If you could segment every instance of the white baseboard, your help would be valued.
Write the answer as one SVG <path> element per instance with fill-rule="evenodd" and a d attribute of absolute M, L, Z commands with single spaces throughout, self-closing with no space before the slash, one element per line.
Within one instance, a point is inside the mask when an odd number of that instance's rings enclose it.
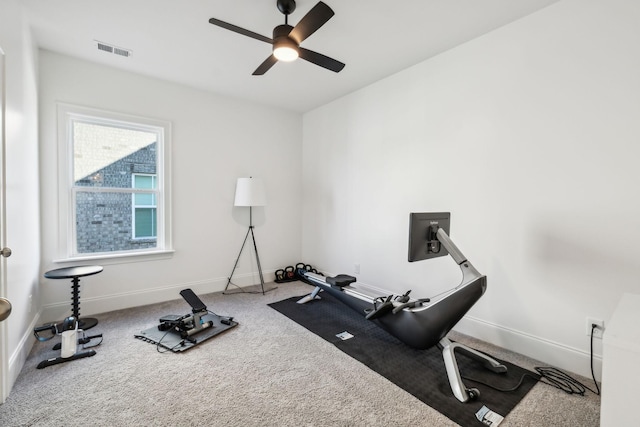
<path fill-rule="evenodd" d="M 31 323 L 25 332 L 14 352 L 9 356 L 9 370 L 8 374 L 9 386 L 10 390 L 13 386 L 24 366 L 24 364 L 36 340 L 33 334 L 33 329 L 39 324 L 39 320 L 41 316 L 41 312 L 39 312 L 33 319 Z"/>
<path fill-rule="evenodd" d="M 227 285 L 228 277 L 207 280 L 181 283 L 163 287 L 152 288 L 97 297 L 81 298 L 81 314 L 85 316 L 152 304 L 181 298 L 178 292 L 189 287 L 197 294 L 205 294 L 223 291 Z M 57 321 L 69 315 L 71 305 L 67 302 L 44 305 L 42 311 L 42 323 Z M 232 285 L 228 286 L 230 291 L 237 287 L 245 287 L 259 284 L 259 274 L 255 273 L 237 274 L 233 276 Z M 275 280 L 275 271 L 262 273 L 265 283 Z"/>
<path fill-rule="evenodd" d="M 572 347 L 505 327 L 470 316 L 466 316 L 455 326 L 454 331 L 459 332 L 543 362 L 546 366 L 551 366 L 589 378 L 591 377 L 591 353 Z M 602 356 L 594 354 L 593 359 L 594 373 L 597 379 L 601 382 L 602 362 Z"/>
<path fill-rule="evenodd" d="M 470 316 L 466 316 L 454 327 L 456 331 L 538 360 L 547 365 L 556 367 L 588 378 L 591 377 L 591 361 L 589 352 L 509 328 Z M 223 291 L 229 279 L 225 278 L 183 283 L 169 286 L 115 294 L 93 298 L 83 298 L 81 302 L 83 315 L 92 315 L 117 310 L 162 302 L 180 298 L 179 293 L 181 289 L 192 288 L 197 295 Z M 14 382 L 35 340 L 31 334 L 26 334 L 19 347 L 9 361 L 11 378 Z M 69 313 L 69 303 L 63 302 L 44 306 L 40 316 L 36 317 L 28 332 L 32 331 L 37 322 L 42 323 L 60 320 Z M 233 283 L 241 288 L 259 284 L 258 274 L 255 272 L 242 275 L 234 275 Z M 382 296 L 392 294 L 392 292 L 373 286 L 358 281 L 357 286 Z M 596 354 L 593 359 L 596 378 L 600 381 L 602 368 L 602 356 Z M 272 282 L 275 278 L 275 271 L 263 272 L 265 282 Z M 325 274 L 331 277 L 331 272 Z"/>

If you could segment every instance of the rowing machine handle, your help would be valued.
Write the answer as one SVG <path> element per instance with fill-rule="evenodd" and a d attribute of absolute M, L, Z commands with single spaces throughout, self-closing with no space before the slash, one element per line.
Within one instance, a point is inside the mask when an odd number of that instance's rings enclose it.
<path fill-rule="evenodd" d="M 424 299 L 419 299 L 415 301 L 405 303 L 400 305 L 396 307 L 392 310 L 392 314 L 396 314 L 403 310 L 405 308 L 412 308 L 417 307 L 421 305 L 426 302 L 430 302 L 430 298 L 422 298 Z"/>

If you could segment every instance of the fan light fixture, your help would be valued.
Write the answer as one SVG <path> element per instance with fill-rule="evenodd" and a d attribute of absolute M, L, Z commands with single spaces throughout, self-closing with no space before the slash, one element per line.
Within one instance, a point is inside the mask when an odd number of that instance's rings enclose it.
<path fill-rule="evenodd" d="M 291 62 L 297 59 L 299 55 L 296 43 L 287 37 L 282 37 L 275 41 L 273 50 L 273 54 L 278 60 L 286 62 Z"/>

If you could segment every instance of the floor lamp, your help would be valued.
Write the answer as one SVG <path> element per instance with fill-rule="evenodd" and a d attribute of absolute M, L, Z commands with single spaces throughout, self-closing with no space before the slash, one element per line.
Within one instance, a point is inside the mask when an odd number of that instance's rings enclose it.
<path fill-rule="evenodd" d="M 249 207 L 250 221 L 249 227 L 245 236 L 244 240 L 230 276 L 223 292 L 225 294 L 230 284 L 232 284 L 231 280 L 236 269 L 241 255 L 249 237 L 251 234 L 259 274 L 262 294 L 271 290 L 275 289 L 275 287 L 267 290 L 264 287 L 264 281 L 254 233 L 254 227 L 252 221 L 252 207 L 257 206 L 266 206 L 266 195 L 264 190 L 264 186 L 261 180 L 250 177 L 248 178 L 238 178 L 236 188 L 234 206 L 245 207 Z"/>

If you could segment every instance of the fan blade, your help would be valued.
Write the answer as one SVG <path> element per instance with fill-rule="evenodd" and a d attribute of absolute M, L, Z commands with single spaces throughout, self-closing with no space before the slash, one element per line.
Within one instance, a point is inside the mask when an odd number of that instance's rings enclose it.
<path fill-rule="evenodd" d="M 263 75 L 277 62 L 278 62 L 277 58 L 272 54 L 251 74 L 254 75 Z"/>
<path fill-rule="evenodd" d="M 210 18 L 209 23 L 246 36 L 268 43 L 273 45 L 273 40 L 270 38 L 234 25 L 214 18 Z"/>
<path fill-rule="evenodd" d="M 299 44 L 326 23 L 334 14 L 333 10 L 327 5 L 321 1 L 320 1 L 303 17 L 290 33 L 289 36 L 295 40 Z"/>
<path fill-rule="evenodd" d="M 336 60 L 316 52 L 300 47 L 299 48 L 299 57 L 310 62 L 327 69 L 336 72 L 340 72 L 345 66 L 345 64 Z"/>

